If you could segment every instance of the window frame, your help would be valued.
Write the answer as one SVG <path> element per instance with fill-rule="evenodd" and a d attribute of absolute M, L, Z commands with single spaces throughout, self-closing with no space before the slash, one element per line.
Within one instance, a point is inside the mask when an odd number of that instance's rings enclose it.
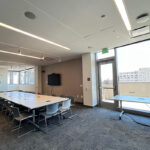
<path fill-rule="evenodd" d="M 20 83 L 20 79 L 19 78 L 20 74 L 19 71 L 10 71 L 9 69 L 7 77 L 7 84 L 10 85 L 19 85 Z M 14 75 L 12 74 L 17 72 L 18 74 L 18 83 L 16 84 L 14 84 L 14 80 L 13 77 Z M 8 75 L 9 77 L 9 84 L 8 81 Z"/>
<path fill-rule="evenodd" d="M 31 68 L 27 69 L 18 71 L 14 71 L 10 70 L 8 71 L 7 80 L 7 84 L 10 85 L 34 85 L 35 83 L 35 68 Z M 19 83 L 15 84 L 14 83 L 13 75 L 14 77 L 13 73 L 16 72 L 18 73 L 18 82 Z M 33 70 L 33 75 L 34 73 L 33 79 L 33 81 L 30 77 L 30 70 Z M 24 78 L 23 76 L 24 80 L 23 78 L 24 82 L 21 82 L 21 72 L 24 72 Z M 9 78 L 9 82 L 8 80 Z"/>

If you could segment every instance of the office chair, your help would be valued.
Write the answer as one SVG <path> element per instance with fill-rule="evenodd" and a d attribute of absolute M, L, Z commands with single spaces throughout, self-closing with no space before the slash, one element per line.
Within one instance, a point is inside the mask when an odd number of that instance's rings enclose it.
<path fill-rule="evenodd" d="M 2 110 L 0 111 L 5 112 L 6 115 L 8 111 L 8 107 L 9 103 L 7 100 L 3 99 L 1 100 L 2 102 Z"/>
<path fill-rule="evenodd" d="M 15 121 L 19 122 L 19 126 L 11 131 L 15 131 L 18 130 L 18 135 L 21 127 L 22 121 L 27 120 L 34 117 L 33 116 L 33 115 L 29 113 L 20 113 L 19 108 L 17 107 L 11 107 L 11 108 L 13 115 L 13 121 Z M 24 135 L 31 132 L 32 131 L 30 131 L 26 133 L 21 135 L 21 136 L 18 137 L 20 137 Z"/>
<path fill-rule="evenodd" d="M 1 97 L 0 99 L 0 111 L 2 111 L 3 107 L 4 101 Z"/>
<path fill-rule="evenodd" d="M 54 103 L 56 104 L 51 104 L 47 106 L 46 107 L 46 111 L 45 112 L 41 112 L 39 115 L 44 117 L 45 123 L 47 128 L 48 123 L 47 125 L 47 119 L 52 118 L 50 117 L 56 116 L 60 114 L 59 111 L 59 103 Z M 42 121 L 41 119 L 39 122 Z M 59 119 L 60 119 L 60 118 L 59 117 Z"/>
<path fill-rule="evenodd" d="M 69 99 L 67 100 L 62 102 L 62 106 L 59 108 L 61 117 L 62 118 L 66 113 L 70 112 L 72 115 L 71 108 L 71 99 Z"/>
<path fill-rule="evenodd" d="M 12 111 L 11 107 L 15 105 L 14 104 L 8 101 L 5 101 L 5 108 L 6 106 L 5 114 L 9 116 L 9 117 L 13 115 L 12 112 Z"/>
<path fill-rule="evenodd" d="M 79 117 L 77 114 L 72 114 L 71 108 L 75 106 L 75 101 L 73 96 L 65 96 L 70 99 L 71 99 L 71 106 L 70 110 L 71 116 L 67 118 L 71 119 L 76 116 Z"/>

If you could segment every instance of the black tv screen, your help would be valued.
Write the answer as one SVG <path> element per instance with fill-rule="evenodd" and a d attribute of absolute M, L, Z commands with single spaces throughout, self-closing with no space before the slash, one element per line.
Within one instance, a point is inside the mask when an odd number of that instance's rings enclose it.
<path fill-rule="evenodd" d="M 60 81 L 60 74 L 56 74 L 54 73 L 49 75 L 48 76 L 48 85 L 57 86 L 59 86 L 61 84 Z"/>

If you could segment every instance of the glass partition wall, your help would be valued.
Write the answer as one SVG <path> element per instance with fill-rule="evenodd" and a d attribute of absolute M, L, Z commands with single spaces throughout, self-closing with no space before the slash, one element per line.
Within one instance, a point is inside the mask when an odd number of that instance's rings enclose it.
<path fill-rule="evenodd" d="M 119 80 L 118 83 L 119 89 L 119 93 L 120 95 L 133 96 L 146 97 L 150 97 L 150 41 L 145 41 L 143 42 L 142 42 L 126 46 L 118 48 L 116 48 L 117 52 L 118 64 L 118 76 Z M 150 105 L 146 104 L 136 103 L 123 102 L 123 107 L 127 107 L 129 108 L 142 110 L 146 111 L 150 111 Z"/>

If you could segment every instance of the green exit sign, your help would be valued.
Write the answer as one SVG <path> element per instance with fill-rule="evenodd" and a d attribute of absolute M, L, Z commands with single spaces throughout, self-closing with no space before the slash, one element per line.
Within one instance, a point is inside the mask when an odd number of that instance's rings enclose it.
<path fill-rule="evenodd" d="M 102 50 L 102 54 L 108 53 L 109 52 L 108 48 L 103 48 Z"/>

